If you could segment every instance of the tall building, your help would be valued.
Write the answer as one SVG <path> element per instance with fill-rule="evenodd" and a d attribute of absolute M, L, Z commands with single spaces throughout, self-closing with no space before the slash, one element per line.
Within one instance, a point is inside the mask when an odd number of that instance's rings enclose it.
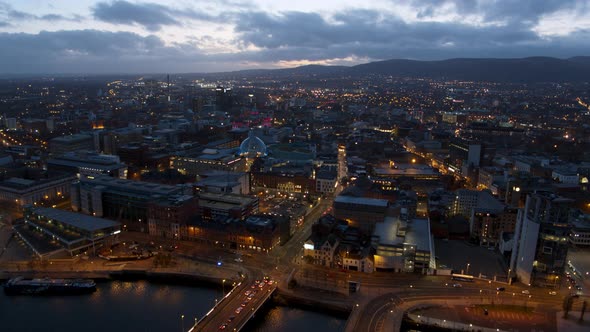
<path fill-rule="evenodd" d="M 450 156 L 449 165 L 455 172 L 463 172 L 463 167 L 471 167 L 469 166 L 477 167 L 480 165 L 482 154 L 482 148 L 481 144 L 472 141 L 461 139 L 456 139 L 449 144 L 449 152 Z"/>
<path fill-rule="evenodd" d="M 550 287 L 558 285 L 559 276 L 564 272 L 568 250 L 568 242 L 570 230 L 570 212 L 572 200 L 560 197 L 550 192 L 536 192 L 527 196 L 525 209 L 519 210 L 515 232 L 515 238 L 511 261 L 511 269 L 520 281 L 527 284 Z"/>

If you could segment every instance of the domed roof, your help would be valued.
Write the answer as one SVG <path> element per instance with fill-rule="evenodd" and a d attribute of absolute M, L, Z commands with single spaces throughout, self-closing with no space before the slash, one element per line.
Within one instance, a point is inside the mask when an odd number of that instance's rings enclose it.
<path fill-rule="evenodd" d="M 238 153 L 241 156 L 248 158 L 252 158 L 259 157 L 267 155 L 267 148 L 264 142 L 259 138 L 254 135 L 253 131 L 250 131 L 248 137 L 241 144 Z"/>

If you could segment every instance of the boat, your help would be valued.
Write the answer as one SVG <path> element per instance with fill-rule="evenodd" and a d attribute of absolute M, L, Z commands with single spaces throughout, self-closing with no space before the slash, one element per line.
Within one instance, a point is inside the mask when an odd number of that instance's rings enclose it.
<path fill-rule="evenodd" d="M 4 290 L 7 295 L 67 295 L 88 294 L 96 291 L 96 283 L 90 279 L 56 279 L 44 278 L 26 279 L 22 277 L 17 277 L 8 280 L 4 286 Z"/>

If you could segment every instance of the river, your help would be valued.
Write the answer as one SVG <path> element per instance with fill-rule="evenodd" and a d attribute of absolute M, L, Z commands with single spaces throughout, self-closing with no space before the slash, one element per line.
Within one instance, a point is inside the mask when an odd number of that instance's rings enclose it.
<path fill-rule="evenodd" d="M 213 306 L 216 297 L 221 297 L 222 290 L 152 283 L 145 281 L 126 282 L 122 281 L 98 283 L 97 291 L 91 295 L 56 297 L 7 296 L 2 292 L 0 296 L 0 330 L 4 332 L 45 331 L 63 332 L 67 331 L 102 332 L 143 332 L 178 331 L 187 330 L 194 322 L 194 318 L 199 318 Z M 345 319 L 316 312 L 287 307 L 271 305 L 247 327 L 247 332 L 286 332 L 303 330 L 329 332 L 344 331 Z"/>

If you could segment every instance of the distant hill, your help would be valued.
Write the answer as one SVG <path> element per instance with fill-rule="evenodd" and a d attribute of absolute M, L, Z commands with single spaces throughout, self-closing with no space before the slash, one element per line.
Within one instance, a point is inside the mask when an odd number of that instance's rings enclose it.
<path fill-rule="evenodd" d="M 307 76 L 327 76 L 342 75 L 360 77 L 371 74 L 390 75 L 396 77 L 430 78 L 456 80 L 504 82 L 526 83 L 541 82 L 583 82 L 590 81 L 590 56 L 580 56 L 567 59 L 561 59 L 549 57 L 536 57 L 503 59 L 495 58 L 459 58 L 436 61 L 422 61 L 398 59 L 379 61 L 349 67 L 341 66 L 331 66 L 311 65 L 293 68 L 269 70 L 251 70 L 235 72 L 224 74 L 243 75 L 263 75 L 268 77 Z"/>

